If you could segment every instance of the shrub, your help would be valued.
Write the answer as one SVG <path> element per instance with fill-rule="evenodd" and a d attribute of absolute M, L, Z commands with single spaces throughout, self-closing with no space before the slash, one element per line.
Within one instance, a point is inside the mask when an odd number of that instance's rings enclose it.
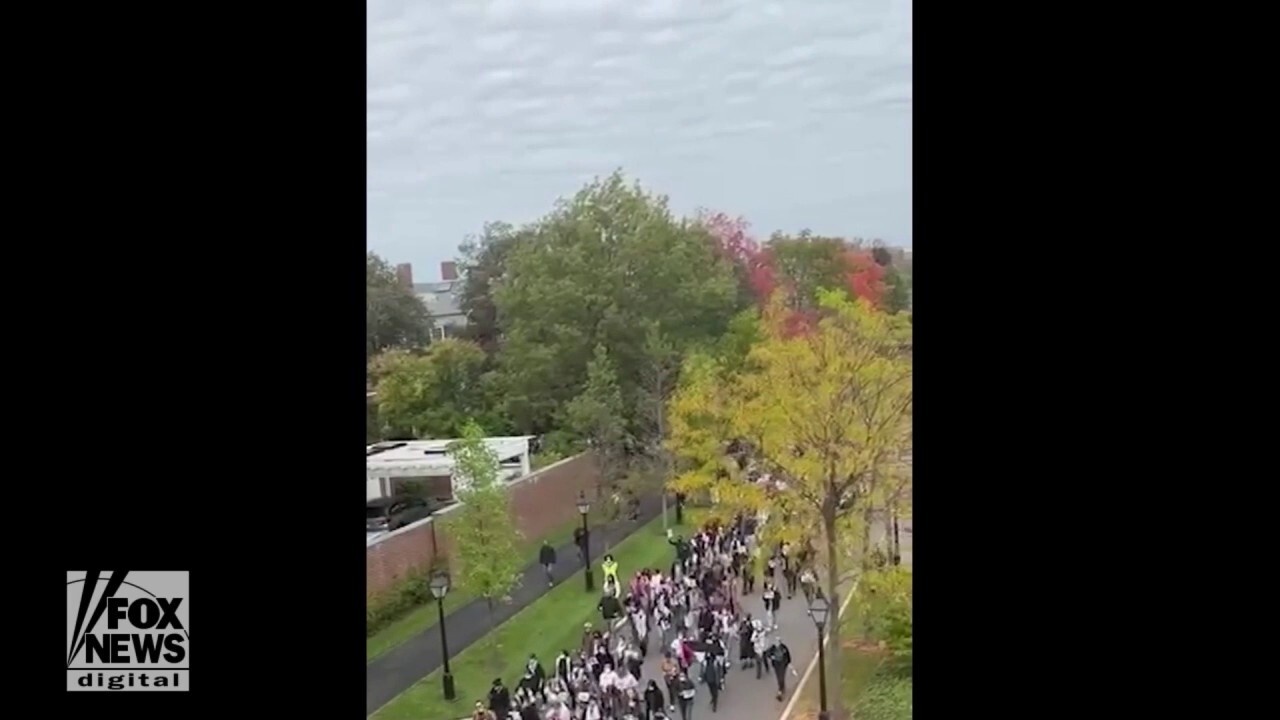
<path fill-rule="evenodd" d="M 412 571 L 389 589 L 381 593 L 368 595 L 366 602 L 366 637 L 372 636 L 411 610 L 433 599 L 430 590 L 430 570 Z"/>
<path fill-rule="evenodd" d="M 912 573 L 904 567 L 890 567 L 868 572 L 859 585 L 859 593 L 862 598 L 862 619 L 864 630 L 870 638 L 884 642 L 893 655 L 888 669 L 899 674 L 910 675 L 912 666 Z"/>
<path fill-rule="evenodd" d="M 912 679 L 908 676 L 902 676 L 892 672 L 877 672 L 859 697 L 853 710 L 853 716 L 859 720 L 912 720 Z"/>

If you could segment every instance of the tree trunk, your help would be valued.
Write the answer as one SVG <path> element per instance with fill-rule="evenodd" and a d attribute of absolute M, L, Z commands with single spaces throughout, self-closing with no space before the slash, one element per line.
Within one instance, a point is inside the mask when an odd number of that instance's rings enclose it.
<path fill-rule="evenodd" d="M 486 596 L 485 598 L 490 630 L 491 652 L 491 664 L 495 673 L 501 671 L 503 666 L 501 651 L 497 636 L 494 632 L 495 628 L 494 603 L 493 598 Z"/>
<path fill-rule="evenodd" d="M 869 504 L 863 514 L 862 543 L 860 553 L 860 579 L 865 578 L 871 568 L 872 553 L 871 548 L 871 526 L 874 520 L 873 508 Z M 862 622 L 862 641 L 869 641 L 871 633 L 870 622 Z"/>
<path fill-rule="evenodd" d="M 660 489 L 662 500 L 662 512 L 664 532 L 669 529 L 667 504 L 668 496 L 666 483 L 671 480 L 671 462 L 670 453 L 665 450 L 662 445 L 665 435 L 665 408 L 660 404 L 657 415 L 658 445 L 658 452 L 661 459 L 661 468 L 662 476 L 660 480 Z"/>
<path fill-rule="evenodd" d="M 827 694 L 832 718 L 844 718 L 841 691 L 843 685 L 841 679 L 842 668 L 840 634 L 840 618 L 839 614 L 841 603 L 838 591 L 839 577 L 835 508 L 833 503 L 831 507 L 824 515 L 824 530 L 827 547 L 827 598 L 830 604 L 827 626 L 827 631 L 832 639 L 828 644 L 826 650 L 828 687 L 837 689 Z"/>
<path fill-rule="evenodd" d="M 894 566 L 899 566 L 901 562 L 900 537 L 900 531 L 896 506 L 892 507 L 892 557 Z"/>

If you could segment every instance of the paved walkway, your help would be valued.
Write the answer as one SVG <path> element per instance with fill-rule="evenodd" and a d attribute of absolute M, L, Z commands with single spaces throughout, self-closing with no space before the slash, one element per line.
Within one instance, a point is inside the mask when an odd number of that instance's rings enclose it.
<path fill-rule="evenodd" d="M 366 665 L 366 713 L 370 715 L 418 681 L 442 665 L 441 643 L 438 624 L 393 648 Z M 489 628 L 487 610 L 482 600 L 476 600 L 446 616 L 450 656 L 455 656 L 485 635 Z M 542 567 L 535 562 L 524 569 L 521 585 L 512 593 L 512 602 L 498 605 L 496 621 L 502 623 L 538 599 L 549 590 Z M 592 527 L 591 540 L 591 555 L 597 566 L 604 543 L 601 535 L 607 535 L 611 545 L 615 545 L 645 524 L 661 514 L 660 498 L 642 503 L 639 521 L 629 523 L 618 523 L 606 529 Z M 583 568 L 575 547 L 571 542 L 557 549 L 558 563 L 553 576 L 557 584 Z M 674 509 L 670 517 L 674 523 Z"/>
<path fill-rule="evenodd" d="M 736 646 L 731 651 L 735 666 L 728 674 L 715 711 L 710 708 L 710 696 L 705 685 L 698 685 L 690 716 L 691 720 L 721 716 L 727 720 L 777 720 L 799 680 L 798 676 L 787 674 L 787 692 L 780 701 L 776 698 L 777 688 L 776 679 L 771 670 L 765 670 L 760 679 L 756 678 L 756 669 L 743 669 L 738 666 Z M 791 651 L 796 674 L 802 674 L 810 658 L 816 650 L 817 631 L 807 612 L 807 607 L 802 592 L 789 600 L 784 596 L 777 616 L 778 632 Z M 666 691 L 660 671 L 661 653 L 657 652 L 655 636 L 643 669 L 641 685 L 645 687 L 650 679 L 656 679 L 665 697 Z M 758 618 L 764 618 L 764 606 L 758 581 L 754 594 L 743 597 L 744 608 Z M 673 718 L 680 718 L 678 707 Z"/>
<path fill-rule="evenodd" d="M 779 720 L 817 650 L 818 632 L 808 613 L 803 593 L 798 592 L 792 599 L 783 597 L 777 619 L 780 635 L 791 651 L 795 676 L 788 672 L 786 678 L 786 693 L 778 701 L 776 677 L 767 669 L 757 681 L 754 669 L 744 670 L 737 666 L 737 651 L 732 649 L 735 666 L 728 674 L 715 711 L 711 710 L 709 693 L 704 685 L 699 685 L 689 720 L 707 720 L 711 718 L 723 718 L 727 720 Z M 661 656 L 655 635 L 651 639 L 650 651 L 642 671 L 641 686 L 647 686 L 649 679 L 656 679 L 665 697 L 666 691 L 660 672 Z M 744 608 L 755 617 L 764 618 L 759 578 L 755 593 L 743 598 Z M 910 519 L 900 523 L 900 543 L 904 563 L 910 564 L 911 549 Z M 841 589 L 841 602 L 849 591 L 846 587 Z M 884 535 L 881 529 L 874 532 L 876 540 Z M 680 718 L 678 707 L 672 718 Z M 781 587 L 783 582 L 780 573 L 778 579 Z"/>

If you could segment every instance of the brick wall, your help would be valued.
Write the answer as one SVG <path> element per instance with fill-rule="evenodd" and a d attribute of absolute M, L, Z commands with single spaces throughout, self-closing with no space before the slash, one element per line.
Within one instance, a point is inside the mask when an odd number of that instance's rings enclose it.
<path fill-rule="evenodd" d="M 582 454 L 547 467 L 513 482 L 509 489 L 516 526 L 526 538 L 537 538 L 567 522 L 577 515 L 576 501 L 580 491 L 587 491 L 587 496 L 592 498 L 598 475 L 590 454 Z M 450 543 L 448 525 L 451 513 L 445 512 L 431 521 L 401 531 L 366 549 L 366 590 L 369 595 L 384 591 L 409 572 L 429 567 L 433 560 L 432 541 L 432 526 L 436 525 L 435 540 L 439 553 L 447 557 Z"/>

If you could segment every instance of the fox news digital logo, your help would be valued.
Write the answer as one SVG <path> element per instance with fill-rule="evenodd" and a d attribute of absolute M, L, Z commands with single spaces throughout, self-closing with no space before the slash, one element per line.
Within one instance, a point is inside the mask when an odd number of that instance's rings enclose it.
<path fill-rule="evenodd" d="M 67 691 L 187 691 L 189 687 L 189 658 L 187 629 L 189 622 L 189 573 L 185 571 L 86 571 L 68 573 L 67 592 L 68 626 Z"/>

